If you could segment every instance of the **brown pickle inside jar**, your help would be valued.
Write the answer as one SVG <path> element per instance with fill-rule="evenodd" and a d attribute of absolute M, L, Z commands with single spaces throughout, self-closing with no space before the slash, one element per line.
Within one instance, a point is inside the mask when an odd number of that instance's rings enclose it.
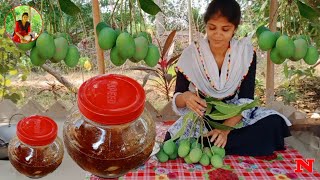
<path fill-rule="evenodd" d="M 97 116 L 102 119 L 97 120 L 91 116 L 91 119 L 85 117 L 88 116 L 79 106 L 79 110 L 74 111 L 65 123 L 64 128 L 64 140 L 67 151 L 74 161 L 83 169 L 90 172 L 95 175 L 104 178 L 115 178 L 124 175 L 129 171 L 143 164 L 148 160 L 153 148 L 155 141 L 155 125 L 150 116 L 144 108 L 144 103 L 145 97 L 143 89 L 141 88 L 143 93 L 142 98 L 138 99 L 142 105 L 137 112 L 131 115 L 127 113 L 123 116 L 121 116 L 121 112 L 114 116 L 105 117 Z M 113 77 L 104 76 L 105 83 L 115 78 Z M 123 82 L 122 76 L 118 80 L 118 84 L 120 87 Z M 122 94 L 121 90 L 117 87 L 117 94 L 120 95 Z M 116 120 L 117 123 L 107 123 Z M 122 100 L 120 99 L 116 99 L 116 103 Z M 139 89 L 140 84 L 135 84 Z M 97 87 L 96 83 L 93 83 L 93 86 Z M 128 102 L 124 102 L 124 106 L 127 105 Z M 130 92 L 135 95 L 133 90 Z M 125 77 L 125 81 L 129 79 Z M 140 98 L 137 94 L 136 98 Z M 107 94 L 109 92 L 103 91 Z M 132 84 L 132 80 L 129 80 Z M 79 91 L 81 92 L 81 87 Z"/>
<path fill-rule="evenodd" d="M 57 168 L 61 163 L 64 155 L 60 155 L 54 151 L 57 149 L 58 151 L 58 143 L 56 144 L 51 145 L 51 147 L 45 146 L 47 147 L 41 147 L 33 148 L 27 145 L 20 143 L 16 149 L 11 151 L 14 153 L 9 154 L 11 160 L 11 164 L 14 166 L 17 171 L 26 176 L 32 178 L 39 178 L 43 177 L 57 169 Z M 60 143 L 61 145 L 61 141 L 59 139 Z M 47 162 L 52 162 L 50 163 Z"/>
<path fill-rule="evenodd" d="M 56 136 L 57 132 L 57 127 L 54 121 L 46 117 L 38 116 L 32 116 L 22 120 L 18 123 L 17 130 L 17 136 L 10 141 L 8 149 L 9 155 L 9 159 L 14 168 L 20 173 L 30 178 L 35 178 L 33 179 L 41 178 L 51 173 L 56 170 L 61 163 L 63 158 L 63 148 L 62 141 Z M 42 129 L 43 130 L 37 130 L 35 129 Z"/>

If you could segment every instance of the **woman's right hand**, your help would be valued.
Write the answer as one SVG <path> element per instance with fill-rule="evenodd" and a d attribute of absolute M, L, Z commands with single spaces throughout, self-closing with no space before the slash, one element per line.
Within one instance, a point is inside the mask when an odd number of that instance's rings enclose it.
<path fill-rule="evenodd" d="M 206 103 L 207 102 L 196 95 L 196 94 L 189 91 L 187 91 L 183 93 L 182 96 L 187 107 L 197 113 L 198 115 L 203 116 L 207 106 Z"/>

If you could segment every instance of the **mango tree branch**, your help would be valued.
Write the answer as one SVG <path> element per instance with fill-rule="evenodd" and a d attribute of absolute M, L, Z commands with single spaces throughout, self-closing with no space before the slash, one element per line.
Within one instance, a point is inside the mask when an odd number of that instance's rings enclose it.
<path fill-rule="evenodd" d="M 47 72 L 53 76 L 62 84 L 70 90 L 71 92 L 76 93 L 77 93 L 78 89 L 76 86 L 71 83 L 64 77 L 61 75 L 56 71 L 49 66 L 45 64 L 41 66 L 43 70 L 44 69 Z"/>
<path fill-rule="evenodd" d="M 313 68 L 318 67 L 316 66 L 320 65 L 320 60 L 318 63 L 313 66 Z"/>

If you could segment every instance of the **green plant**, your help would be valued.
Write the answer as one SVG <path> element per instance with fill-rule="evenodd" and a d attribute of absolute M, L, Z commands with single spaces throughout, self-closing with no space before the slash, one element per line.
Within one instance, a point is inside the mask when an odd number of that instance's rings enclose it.
<path fill-rule="evenodd" d="M 255 81 L 255 92 L 258 97 L 260 97 L 264 95 L 265 90 L 264 85 L 262 80 L 258 78 L 256 78 Z"/>
<path fill-rule="evenodd" d="M 296 101 L 300 94 L 296 87 L 298 86 L 299 82 L 302 79 L 309 77 L 315 77 L 315 68 L 313 67 L 309 67 L 305 69 L 298 69 L 294 66 L 288 66 L 287 63 L 284 63 L 284 68 L 283 72 L 286 78 L 284 82 L 281 84 L 279 93 L 278 94 L 280 97 L 281 95 L 285 104 L 289 104 L 292 102 Z"/>
<path fill-rule="evenodd" d="M 15 103 L 16 103 L 20 100 L 23 95 L 18 89 L 11 86 L 12 79 L 20 79 L 23 81 L 25 81 L 30 71 L 29 66 L 26 66 L 25 61 L 26 56 L 22 56 L 22 52 L 18 50 L 12 40 L 4 36 L 4 28 L 0 29 L 0 101 L 4 100 L 5 99 L 10 99 Z"/>
<path fill-rule="evenodd" d="M 284 84 L 282 88 L 278 94 L 280 95 L 278 96 L 282 96 L 284 104 L 288 105 L 292 102 L 296 101 L 298 97 L 298 91 L 292 86 L 288 84 Z"/>
<path fill-rule="evenodd" d="M 169 34 L 169 35 L 166 40 L 164 45 L 162 49 L 159 39 L 157 39 L 158 44 L 160 49 L 161 55 L 160 59 L 157 66 L 154 68 L 146 67 L 142 66 L 129 68 L 129 69 L 134 70 L 138 70 L 143 71 L 148 73 L 144 76 L 143 85 L 144 87 L 149 79 L 150 80 L 156 84 L 149 84 L 152 86 L 159 90 L 160 90 L 160 92 L 166 96 L 167 101 L 170 101 L 170 92 L 175 82 L 176 78 L 176 76 L 173 70 L 173 69 L 181 54 L 179 54 L 170 58 L 169 59 L 168 52 L 170 47 L 172 46 L 173 42 L 176 33 L 176 29 Z"/>

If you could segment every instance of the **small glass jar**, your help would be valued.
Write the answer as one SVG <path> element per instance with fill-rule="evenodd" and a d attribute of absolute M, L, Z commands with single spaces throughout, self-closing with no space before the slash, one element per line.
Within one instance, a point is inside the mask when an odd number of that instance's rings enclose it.
<path fill-rule="evenodd" d="M 63 158 L 64 152 L 62 141 L 57 136 L 57 132 L 58 128 L 56 123 L 51 119 L 47 117 L 35 115 L 23 119 L 18 122 L 17 127 L 17 136 L 12 139 L 9 143 L 8 151 L 9 159 L 11 163 L 15 168 L 19 172 L 30 178 L 39 178 L 43 177 L 52 172 L 56 170 L 61 163 Z"/>
<path fill-rule="evenodd" d="M 82 84 L 78 93 L 78 109 L 73 112 L 65 122 L 63 131 L 64 137 L 64 143 L 68 153 L 72 158 L 80 167 L 96 176 L 104 178 L 114 178 L 119 177 L 125 174 L 129 171 L 145 163 L 149 158 L 154 146 L 156 133 L 155 128 L 155 124 L 151 117 L 145 109 L 145 93 L 141 85 L 136 81 L 128 77 L 121 75 L 109 74 L 111 75 L 103 75 L 92 78 Z"/>

